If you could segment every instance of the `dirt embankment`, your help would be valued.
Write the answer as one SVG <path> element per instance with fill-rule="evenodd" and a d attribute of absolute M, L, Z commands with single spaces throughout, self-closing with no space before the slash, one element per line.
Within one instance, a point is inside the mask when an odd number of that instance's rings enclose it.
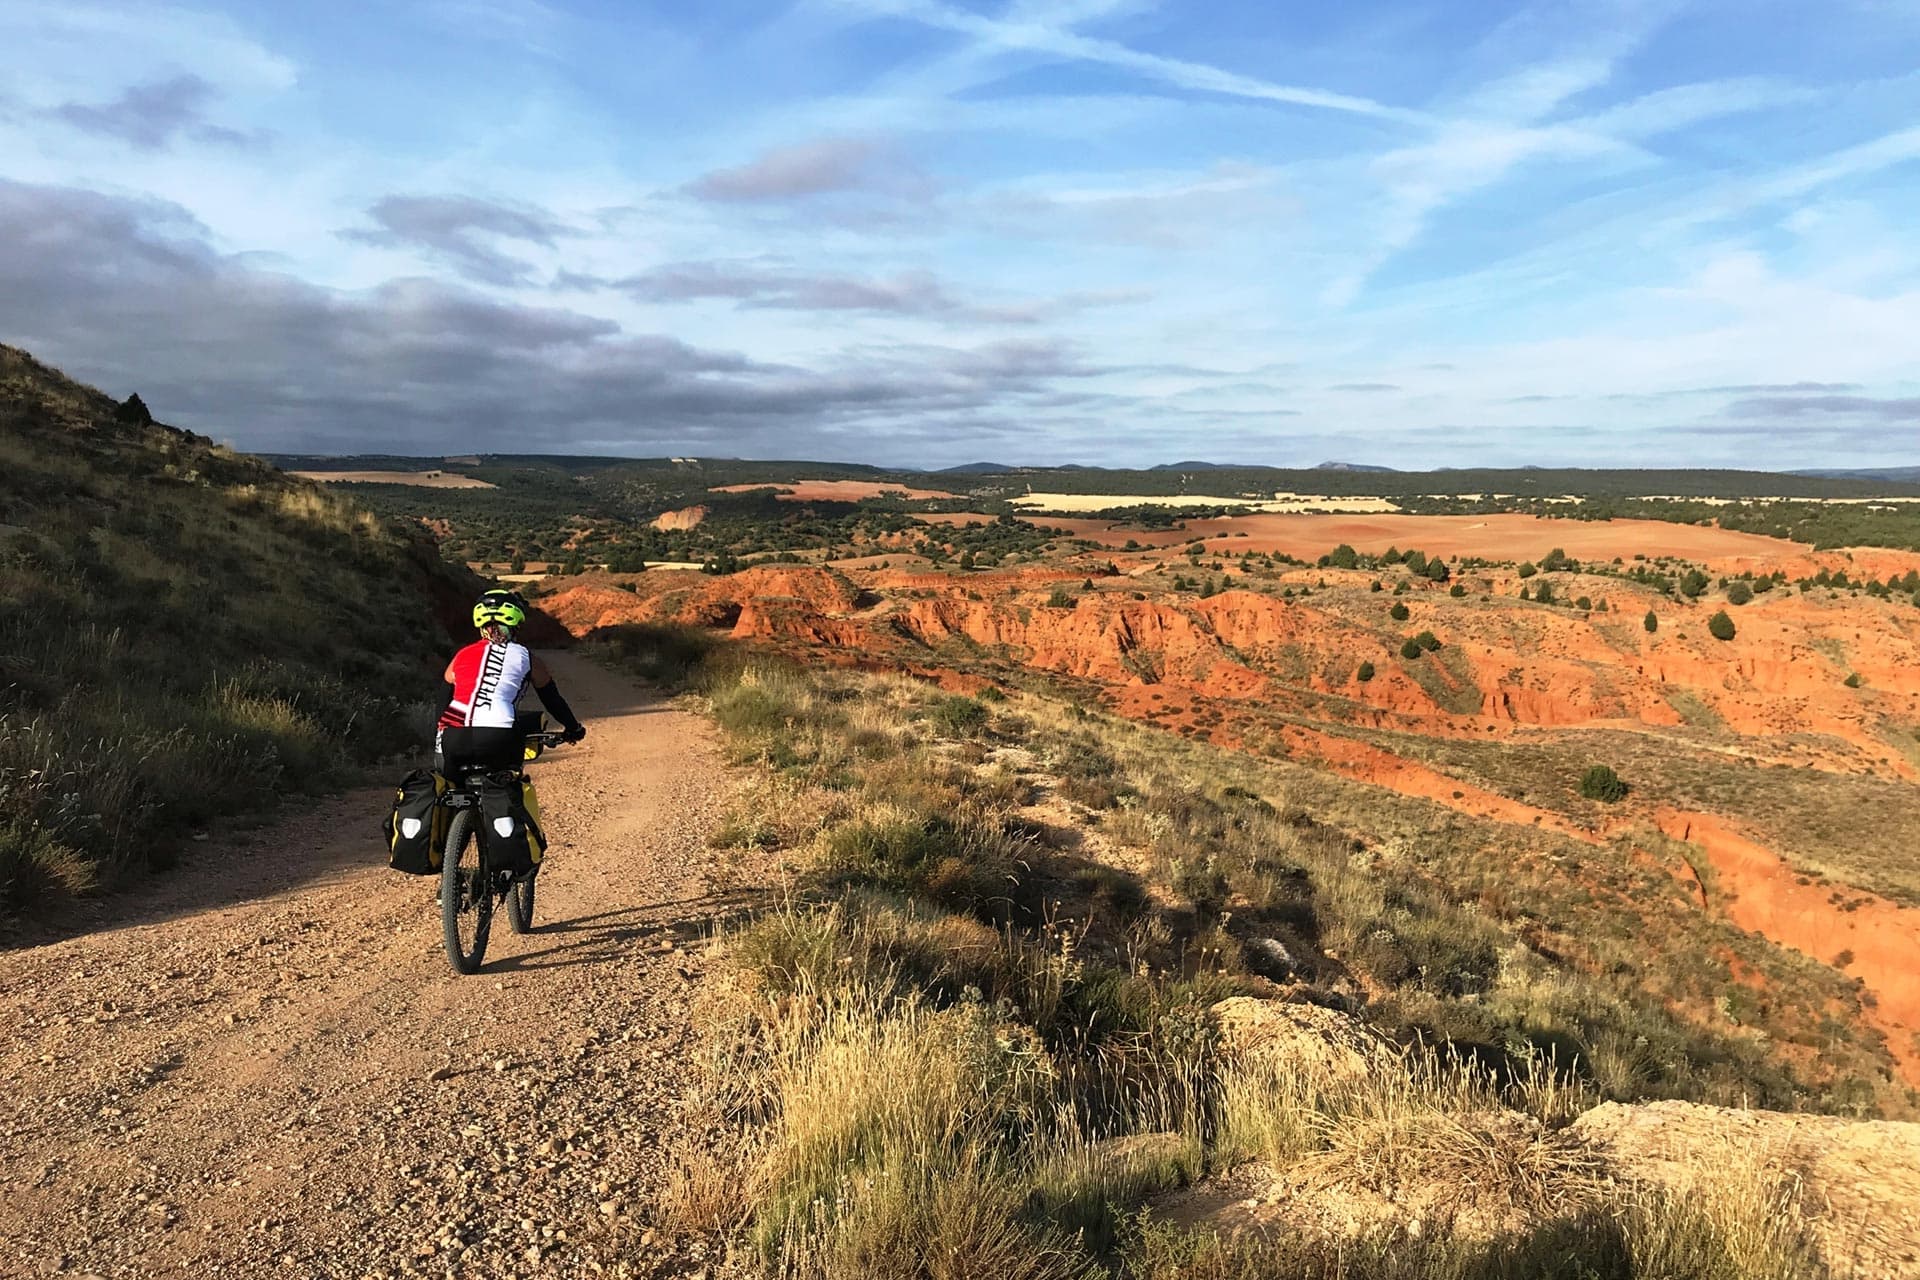
<path fill-rule="evenodd" d="M 705 723 L 565 654 L 547 655 L 591 736 L 535 765 L 552 847 L 538 881 L 537 932 L 518 937 L 497 917 L 484 971 L 458 978 L 443 956 L 433 882 L 388 871 L 375 826 L 390 789 L 361 790 L 274 825 L 197 845 L 186 865 L 81 917 L 0 951 L 0 1072 L 9 1083 L 0 1102 L 0 1275 L 86 1274 L 154 1280 L 230 1276 L 366 1277 L 411 1274 L 562 1277 L 693 1272 L 706 1263 L 651 1235 L 641 1217 L 669 1176 L 663 1140 L 686 1131 L 678 1100 L 691 1075 L 688 1000 L 703 938 L 728 901 L 708 889 L 704 841 L 724 778 Z"/>
<path fill-rule="evenodd" d="M 1660 815 L 1660 827 L 1667 836 L 1697 845 L 1707 854 L 1715 882 L 1708 899 L 1737 925 L 1856 976 L 1874 996 L 1866 1015 L 1885 1036 L 1889 1049 L 1909 1084 L 1920 1089 L 1920 910 L 1905 908 L 1871 894 L 1796 873 L 1778 855 L 1735 831 L 1727 822 L 1712 815 L 1669 811 Z"/>

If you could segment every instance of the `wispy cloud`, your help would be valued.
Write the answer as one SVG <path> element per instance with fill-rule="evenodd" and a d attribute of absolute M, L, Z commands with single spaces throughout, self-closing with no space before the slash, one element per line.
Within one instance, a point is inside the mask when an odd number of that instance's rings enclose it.
<path fill-rule="evenodd" d="M 552 249 L 558 239 L 572 232 L 549 212 L 530 205 L 513 205 L 460 195 L 394 196 L 383 197 L 367 211 L 377 226 L 339 231 L 342 239 L 379 247 L 418 249 L 443 262 L 468 279 L 491 285 L 511 285 L 531 280 L 532 265 L 495 247 L 490 240 L 508 240 Z"/>
<path fill-rule="evenodd" d="M 1800 418 L 1831 415 L 1845 415 L 1891 421 L 1908 421 L 1920 425 L 1920 398 L 1879 398 L 1849 395 L 1820 395 L 1816 396 L 1765 396 L 1739 400 L 1727 406 L 1725 413 L 1730 417 L 1753 418 Z"/>
<path fill-rule="evenodd" d="M 768 149 L 747 164 L 708 172 L 687 185 L 688 192 L 701 200 L 729 203 L 781 202 L 835 193 L 864 192 L 924 200 L 937 189 L 933 181 L 906 160 L 895 149 L 866 138 L 827 138 Z"/>
<path fill-rule="evenodd" d="M 198 75 L 184 74 L 163 80 L 132 86 L 115 99 L 101 103 L 66 102 L 50 113 L 66 124 L 86 132 L 111 137 L 142 150 L 159 150 L 184 136 L 205 142 L 244 146 L 256 141 L 258 137 L 207 122 L 206 110 L 219 96 L 213 86 Z"/>
<path fill-rule="evenodd" d="M 661 265 L 629 276 L 609 280 L 566 274 L 555 283 L 569 289 L 613 289 L 645 303 L 669 303 L 724 299 L 745 307 L 778 310 L 860 312 L 971 323 L 1031 325 L 1094 307 L 1122 305 L 1142 300 L 1141 293 L 1120 290 L 1082 291 L 1054 297 L 994 303 L 965 298 L 930 271 L 909 271 L 882 278 L 808 272 L 757 262 L 697 261 Z"/>
<path fill-rule="evenodd" d="M 1085 36 L 1070 29 L 1073 22 L 1084 15 L 1069 8 L 1061 11 L 1059 23 L 1028 15 L 993 18 L 928 0 L 844 0 L 872 12 L 906 18 L 971 37 L 998 48 L 1071 58 L 1138 74 L 1144 78 L 1183 90 L 1352 114 L 1405 123 L 1425 123 L 1425 114 L 1355 95 L 1265 80 L 1202 63 L 1143 52 L 1114 41 Z"/>

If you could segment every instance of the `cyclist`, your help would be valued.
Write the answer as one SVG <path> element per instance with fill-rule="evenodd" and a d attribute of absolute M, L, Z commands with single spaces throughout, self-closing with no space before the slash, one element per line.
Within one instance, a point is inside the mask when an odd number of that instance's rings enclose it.
<path fill-rule="evenodd" d="M 445 731 L 454 728 L 494 728 L 510 730 L 515 727 L 517 702 L 529 681 L 545 710 L 564 728 L 566 742 L 579 742 L 587 732 L 562 695 L 546 664 L 513 636 L 526 621 L 528 606 L 518 594 L 502 589 L 485 591 L 473 608 L 472 618 L 481 638 L 460 650 L 448 665 L 443 678 L 452 687 L 448 704 L 440 717 L 435 741 L 436 767 L 445 767 L 441 752 Z"/>

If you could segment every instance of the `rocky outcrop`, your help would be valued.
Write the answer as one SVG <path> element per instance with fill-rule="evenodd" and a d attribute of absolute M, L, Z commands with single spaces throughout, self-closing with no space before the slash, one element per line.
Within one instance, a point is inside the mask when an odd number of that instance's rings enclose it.
<path fill-rule="evenodd" d="M 1253 1162 L 1156 1201 L 1153 1213 L 1189 1226 L 1256 1235 L 1349 1238 L 1445 1233 L 1488 1244 L 1526 1239 L 1561 1222 L 1617 1223 L 1630 1234 L 1638 1211 L 1665 1204 L 1667 1214 L 1698 1215 L 1742 1248 L 1769 1231 L 1805 1257 L 1808 1275 L 1840 1280 L 1892 1280 L 1920 1276 L 1920 1124 L 1742 1110 L 1677 1102 L 1600 1105 L 1555 1132 L 1524 1114 L 1407 1082 L 1414 1063 L 1353 1015 L 1300 1003 L 1234 997 L 1211 1007 L 1228 1063 L 1260 1062 L 1291 1074 L 1348 1084 L 1319 1103 L 1327 1147 L 1286 1157 L 1279 1167 Z M 1382 1114 L 1398 1117 L 1394 1158 L 1374 1158 L 1367 1148 Z"/>
<path fill-rule="evenodd" d="M 1763 1183 L 1760 1194 L 1774 1193 L 1804 1217 L 1815 1253 L 1832 1275 L 1869 1280 L 1892 1280 L 1920 1275 L 1920 1124 L 1850 1121 L 1832 1117 L 1737 1110 L 1677 1102 L 1633 1105 L 1605 1104 L 1577 1118 L 1570 1130 L 1619 1180 L 1656 1186 L 1682 1197 L 1726 1195 L 1728 1182 L 1742 1177 Z"/>
<path fill-rule="evenodd" d="M 697 527 L 704 521 L 708 513 L 707 507 L 703 505 L 696 505 L 665 512 L 655 518 L 651 523 L 652 528 L 662 531 L 686 531 Z"/>
<path fill-rule="evenodd" d="M 1241 1062 L 1264 1058 L 1302 1064 L 1337 1082 L 1362 1079 L 1372 1071 L 1400 1067 L 1399 1053 L 1392 1044 L 1355 1016 L 1318 1005 L 1247 997 L 1233 997 L 1214 1003 L 1209 1009 L 1224 1051 Z"/>

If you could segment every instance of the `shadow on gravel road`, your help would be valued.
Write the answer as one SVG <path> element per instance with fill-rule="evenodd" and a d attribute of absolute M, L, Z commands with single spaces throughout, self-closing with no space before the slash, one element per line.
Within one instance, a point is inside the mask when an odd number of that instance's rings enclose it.
<path fill-rule="evenodd" d="M 722 927 L 748 915 L 772 900 L 765 891 L 735 890 L 627 908 L 537 926 L 531 938 L 539 939 L 563 935 L 579 935 L 544 949 L 500 958 L 485 965 L 488 972 L 534 971 L 601 963 L 625 953 L 650 950 L 664 955 L 657 944 L 671 940 L 675 951 L 689 943 L 706 942 Z"/>
<path fill-rule="evenodd" d="M 379 893 L 409 878 L 389 871 L 380 825 L 392 800 L 393 786 L 408 770 L 427 764 L 427 743 L 415 758 L 375 767 L 332 796 L 288 795 L 274 811 L 223 821 L 206 838 L 181 842 L 175 864 L 164 871 L 127 871 L 111 892 L 95 897 L 50 903 L 28 917 L 0 918 L 0 952 L 51 944 L 94 933 L 157 924 L 205 912 L 228 911 L 300 889 L 327 889 L 345 877 L 379 876 L 366 892 Z M 668 710 L 672 697 L 637 687 L 624 677 L 593 679 L 592 696 L 578 699 L 578 709 L 591 728 L 585 750 L 592 751 L 591 725 Z M 538 782 L 542 766 L 535 763 L 532 774 Z"/>

